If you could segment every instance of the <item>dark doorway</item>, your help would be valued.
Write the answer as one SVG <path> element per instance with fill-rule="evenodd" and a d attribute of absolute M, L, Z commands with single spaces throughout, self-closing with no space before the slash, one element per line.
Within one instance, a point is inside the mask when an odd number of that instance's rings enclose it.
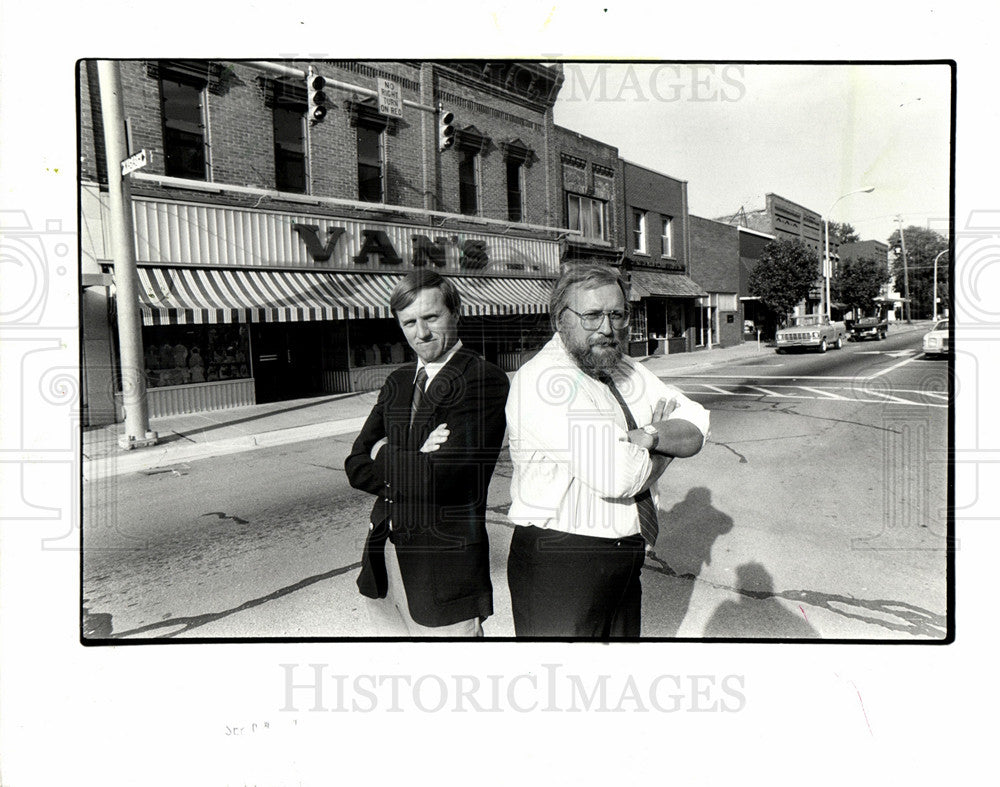
<path fill-rule="evenodd" d="M 305 322 L 289 323 L 258 323 L 253 325 L 251 333 L 256 401 L 262 403 L 298 398 L 322 393 L 322 332 L 321 323 Z"/>

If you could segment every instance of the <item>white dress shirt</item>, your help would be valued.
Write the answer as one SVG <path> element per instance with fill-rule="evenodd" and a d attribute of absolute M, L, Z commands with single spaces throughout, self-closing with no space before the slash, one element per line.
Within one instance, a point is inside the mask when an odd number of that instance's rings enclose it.
<path fill-rule="evenodd" d="M 449 362 L 454 355 L 462 346 L 460 338 L 456 343 L 437 360 L 426 364 L 422 359 L 418 359 L 417 369 L 414 375 L 414 381 L 416 378 L 416 374 L 420 368 L 425 368 L 427 375 L 427 379 L 424 390 L 426 391 L 427 387 L 440 370 Z"/>
<path fill-rule="evenodd" d="M 512 504 L 508 516 L 515 525 L 533 525 L 587 536 L 619 538 L 640 534 L 635 495 L 644 487 L 654 467 L 648 451 L 628 441 L 625 416 L 608 386 L 584 373 L 568 353 L 557 333 L 534 358 L 525 363 L 514 376 L 506 408 L 513 473 L 511 487 Z M 674 399 L 677 405 L 667 418 L 687 420 L 699 429 L 704 439 L 709 435 L 709 411 L 625 356 L 611 374 L 639 427 L 650 423 L 658 399 Z M 649 489 L 657 501 L 655 485 Z"/>

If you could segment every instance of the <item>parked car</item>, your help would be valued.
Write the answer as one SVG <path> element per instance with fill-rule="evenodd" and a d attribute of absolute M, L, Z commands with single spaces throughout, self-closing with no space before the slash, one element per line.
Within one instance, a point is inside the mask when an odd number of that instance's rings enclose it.
<path fill-rule="evenodd" d="M 859 341 L 867 339 L 884 340 L 886 337 L 888 329 L 888 322 L 886 318 L 872 317 L 863 317 L 847 325 L 850 334 L 849 340 Z"/>
<path fill-rule="evenodd" d="M 935 356 L 939 357 L 948 355 L 950 343 L 949 320 L 940 320 L 933 326 L 932 330 L 925 334 L 923 338 L 923 351 L 926 356 Z"/>
<path fill-rule="evenodd" d="M 814 315 L 795 317 L 795 324 L 779 330 L 776 335 L 776 352 L 780 354 L 790 349 L 799 348 L 806 348 L 815 349 L 821 353 L 825 353 L 830 346 L 841 350 L 846 334 L 846 329 L 843 322 L 831 322 L 823 315 Z"/>

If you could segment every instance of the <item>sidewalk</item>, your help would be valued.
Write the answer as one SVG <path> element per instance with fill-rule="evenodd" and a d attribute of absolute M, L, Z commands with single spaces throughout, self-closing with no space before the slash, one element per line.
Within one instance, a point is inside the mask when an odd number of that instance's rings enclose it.
<path fill-rule="evenodd" d="M 83 429 L 83 477 L 88 480 L 128 473 L 170 468 L 185 462 L 260 448 L 358 432 L 376 400 L 377 391 L 363 393 L 330 395 L 201 413 L 151 419 L 150 428 L 159 434 L 159 443 L 152 447 L 124 450 L 118 447 L 117 439 L 124 429 L 123 423 Z M 738 345 L 663 356 L 652 356 L 639 360 L 658 376 L 693 374 L 700 370 L 773 352 L 773 348 L 765 343 L 747 342 Z M 928 330 L 927 324 L 891 325 L 891 334 Z"/>

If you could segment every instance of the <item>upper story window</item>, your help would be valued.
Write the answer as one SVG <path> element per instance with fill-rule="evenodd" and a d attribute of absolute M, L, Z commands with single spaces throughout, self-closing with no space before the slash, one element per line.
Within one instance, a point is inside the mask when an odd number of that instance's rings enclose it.
<path fill-rule="evenodd" d="M 460 212 L 465 215 L 478 215 L 479 209 L 479 184 L 480 180 L 479 171 L 480 157 L 477 151 L 471 148 L 461 148 L 459 152 L 459 192 Z"/>
<path fill-rule="evenodd" d="M 360 123 L 357 127 L 358 174 L 358 196 L 361 201 L 381 203 L 385 201 L 384 194 L 384 188 L 383 165 L 384 161 L 382 128 Z"/>
<path fill-rule="evenodd" d="M 500 147 L 504 156 L 506 175 L 507 207 L 507 217 L 509 221 L 520 222 L 525 221 L 525 183 L 527 172 L 535 157 L 533 152 L 519 137 L 501 142 Z"/>
<path fill-rule="evenodd" d="M 673 217 L 662 217 L 661 230 L 661 253 L 662 257 L 673 257 L 672 231 Z"/>
<path fill-rule="evenodd" d="M 646 213 L 642 211 L 633 209 L 632 214 L 632 220 L 633 248 L 635 252 L 643 254 L 647 253 L 647 220 Z"/>
<path fill-rule="evenodd" d="M 207 178 L 205 94 L 206 82 L 169 73 L 160 76 L 160 87 L 163 127 L 165 174 L 174 177 L 203 180 Z"/>
<path fill-rule="evenodd" d="M 280 191 L 299 193 L 305 193 L 307 180 L 305 130 L 305 105 L 299 106 L 276 106 L 273 111 L 275 178 L 276 188 Z"/>
<path fill-rule="evenodd" d="M 607 203 L 601 200 L 570 193 L 567 193 L 567 228 L 581 231 L 585 238 L 607 240 Z"/>
<path fill-rule="evenodd" d="M 521 222 L 524 214 L 523 205 L 523 166 L 520 160 L 508 158 L 506 162 L 507 197 L 507 216 L 510 221 Z"/>

